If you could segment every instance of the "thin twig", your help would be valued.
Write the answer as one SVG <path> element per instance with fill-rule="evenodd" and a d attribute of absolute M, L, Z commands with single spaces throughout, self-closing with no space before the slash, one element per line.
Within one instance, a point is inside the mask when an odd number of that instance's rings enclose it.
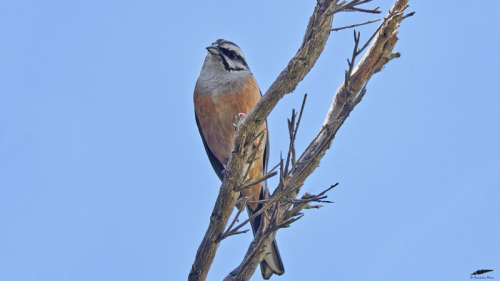
<path fill-rule="evenodd" d="M 352 12 L 356 6 L 357 6 L 371 2 L 373 0 L 354 0 L 347 3 L 344 3 L 347 1 L 344 1 L 340 4 L 337 5 L 335 12 Z M 375 8 L 378 9 L 378 8 L 379 7 Z"/>
<path fill-rule="evenodd" d="M 373 20 L 367 21 L 363 23 L 355 24 L 347 26 L 336 28 L 332 28 L 331 31 L 337 31 L 341 30 L 365 25 L 380 21 L 382 19 L 375 19 L 377 20 Z"/>
<path fill-rule="evenodd" d="M 284 175 L 288 175 L 289 171 L 289 165 L 291 160 L 292 167 L 295 164 L 296 160 L 295 142 L 301 120 L 304 110 L 305 105 L 307 98 L 307 93 L 305 93 L 299 113 L 299 115 L 296 123 L 295 124 L 295 119 L 297 115 L 294 108 L 292 111 L 292 116 L 290 121 L 290 119 L 288 120 L 289 136 L 290 140 L 288 154 L 287 152 L 287 157 L 285 166 L 284 171 Z"/>
<path fill-rule="evenodd" d="M 373 39 L 378 33 L 382 27 L 386 22 L 386 18 L 384 18 L 384 20 L 375 31 L 371 36 L 365 43 L 362 48 L 358 50 L 358 54 L 361 54 L 369 45 Z"/>
<path fill-rule="evenodd" d="M 293 137 L 294 141 L 295 142 L 298 130 L 301 120 L 304 110 L 305 105 L 307 98 L 307 92 L 306 94 L 305 92 L 299 115 L 295 128 Z M 295 163 L 295 148 L 292 153 L 292 167 Z"/>
<path fill-rule="evenodd" d="M 289 139 L 290 139 L 289 143 L 289 147 L 287 155 L 287 158 L 285 162 L 284 173 L 285 175 L 288 174 L 288 169 L 290 161 L 292 156 L 292 152 L 295 150 L 294 145 L 294 140 L 295 142 L 294 135 L 295 120 L 296 116 L 295 109 L 292 109 L 292 114 L 291 118 L 287 120 L 288 129 L 289 133 Z"/>
<path fill-rule="evenodd" d="M 256 180 L 246 184 L 236 189 L 240 191 L 247 188 L 252 187 L 252 186 L 267 180 L 268 179 L 275 176 L 277 173 L 275 170 L 274 172 L 268 173 L 262 177 Z"/>
<path fill-rule="evenodd" d="M 360 40 L 360 34 L 359 30 L 356 34 L 356 30 L 354 28 L 354 40 L 355 44 L 352 55 L 351 60 L 347 59 L 348 63 L 349 69 L 346 75 L 346 79 L 345 84 L 346 82 L 347 89 L 349 92 L 349 80 L 352 75 L 352 70 L 353 72 L 355 60 L 359 53 L 358 52 L 358 47 Z"/>
<path fill-rule="evenodd" d="M 277 224 L 277 218 L 279 217 L 278 212 L 279 214 L 279 208 L 280 204 L 279 203 L 281 202 L 276 202 L 270 219 L 269 218 L 267 228 L 269 229 L 273 224 Z"/>
<path fill-rule="evenodd" d="M 219 240 L 221 241 L 227 238 L 228 237 L 235 235 L 247 233 L 250 230 L 248 229 L 240 231 L 232 231 L 228 233 L 225 233 L 221 239 Z"/>
<path fill-rule="evenodd" d="M 254 219 L 260 215 L 265 211 L 271 206 L 271 204 L 275 203 L 277 201 L 274 199 L 269 199 L 271 200 L 266 200 L 267 203 L 262 205 L 261 209 L 254 213 L 245 220 L 239 224 L 235 227 L 234 227 L 232 231 L 236 231 L 240 229 L 242 227 L 247 224 Z M 254 201 L 251 201 L 248 203 L 252 202 Z"/>
<path fill-rule="evenodd" d="M 247 165 L 243 178 L 246 181 L 251 180 L 253 179 L 248 177 L 248 176 L 253 164 L 260 157 L 257 157 L 257 153 L 259 150 L 259 148 L 265 135 L 265 130 L 261 130 L 247 145 L 252 147 L 254 142 L 257 141 L 257 146 L 254 150 L 253 148 L 252 151 L 247 161 Z M 241 188 L 236 188 L 236 190 L 241 190 Z"/>
<path fill-rule="evenodd" d="M 355 7 L 344 10 L 347 12 L 360 12 L 376 14 L 380 14 L 382 12 L 378 9 L 381 7 L 377 7 L 373 9 L 364 9 Z"/>
<path fill-rule="evenodd" d="M 232 228 L 234 225 L 238 220 L 239 215 L 242 213 L 246 206 L 248 201 L 248 197 L 245 197 L 243 204 L 242 204 L 234 218 L 230 225 L 224 233 L 220 238 L 221 241 L 232 234 L 229 233 L 234 232 L 232 229 Z M 245 232 L 249 230 L 244 231 Z"/>
<path fill-rule="evenodd" d="M 414 10 L 413 12 L 411 12 L 403 16 L 403 19 L 405 19 L 414 15 L 415 14 Z"/>
<path fill-rule="evenodd" d="M 292 167 L 290 170 L 291 171 L 293 171 L 296 167 L 298 162 L 299 164 L 306 154 L 315 143 L 320 137 L 325 130 L 327 130 L 328 127 L 327 126 L 323 126 L 318 133 L 314 139 L 312 140 L 308 146 L 303 152 L 299 158 L 296 162 Z"/>
<path fill-rule="evenodd" d="M 268 172 L 269 175 L 271 173 L 274 172 L 274 170 L 275 170 L 279 167 L 279 163 L 277 164 L 269 171 Z"/>
<path fill-rule="evenodd" d="M 284 185 L 285 184 L 284 181 L 285 174 L 284 171 L 284 164 L 282 156 L 282 154 L 280 151 L 280 161 L 279 165 L 280 171 L 280 185 L 282 189 Z M 281 189 L 276 189 L 279 190 Z"/>

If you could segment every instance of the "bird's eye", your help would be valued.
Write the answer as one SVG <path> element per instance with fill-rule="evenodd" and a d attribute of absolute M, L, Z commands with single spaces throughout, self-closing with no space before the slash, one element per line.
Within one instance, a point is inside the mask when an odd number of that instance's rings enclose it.
<path fill-rule="evenodd" d="M 237 53 L 235 51 L 226 49 L 221 49 L 222 53 L 230 59 L 232 60 L 238 57 Z"/>

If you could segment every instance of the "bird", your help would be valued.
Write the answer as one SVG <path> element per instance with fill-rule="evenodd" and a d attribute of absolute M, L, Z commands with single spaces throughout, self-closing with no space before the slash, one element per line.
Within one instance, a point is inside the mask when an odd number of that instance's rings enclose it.
<path fill-rule="evenodd" d="M 218 39 L 205 49 L 209 52 L 206 56 L 198 78 L 196 82 L 193 97 L 196 123 L 205 149 L 213 169 L 221 181 L 223 180 L 223 171 L 230 160 L 236 126 L 235 121 L 241 120 L 255 105 L 261 97 L 260 89 L 246 61 L 243 53 L 238 45 L 225 39 Z M 248 175 L 251 179 L 256 180 L 262 177 L 267 171 L 267 163 L 269 155 L 269 142 L 267 124 L 266 120 L 260 129 L 261 135 L 253 141 L 251 149 L 256 153 L 255 161 L 251 164 Z M 279 275 L 284 273 L 283 263 L 275 240 L 273 240 L 271 248 L 260 264 L 262 277 L 267 280 L 274 274 Z M 250 202 L 267 198 L 267 189 L 264 181 L 241 191 L 240 198 L 247 197 L 249 202 L 246 207 L 249 217 L 262 208 L 262 204 Z M 266 222 L 266 216 L 262 213 L 250 222 L 254 236 Z"/>

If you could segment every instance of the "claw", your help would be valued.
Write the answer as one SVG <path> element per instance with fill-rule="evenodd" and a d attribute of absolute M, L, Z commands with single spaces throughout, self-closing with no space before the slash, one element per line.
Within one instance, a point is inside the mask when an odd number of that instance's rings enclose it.
<path fill-rule="evenodd" d="M 238 126 L 239 122 L 246 117 L 246 114 L 245 113 L 241 113 L 241 112 L 237 114 L 238 115 L 234 117 L 234 121 L 233 125 L 236 127 Z"/>

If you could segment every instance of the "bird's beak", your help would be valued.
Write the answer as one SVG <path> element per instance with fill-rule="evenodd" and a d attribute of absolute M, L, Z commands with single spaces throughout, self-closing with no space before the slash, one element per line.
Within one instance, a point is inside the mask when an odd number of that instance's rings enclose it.
<path fill-rule="evenodd" d="M 207 47 L 206 48 L 210 54 L 215 55 L 221 54 L 220 53 L 217 47 L 213 45 Z"/>

